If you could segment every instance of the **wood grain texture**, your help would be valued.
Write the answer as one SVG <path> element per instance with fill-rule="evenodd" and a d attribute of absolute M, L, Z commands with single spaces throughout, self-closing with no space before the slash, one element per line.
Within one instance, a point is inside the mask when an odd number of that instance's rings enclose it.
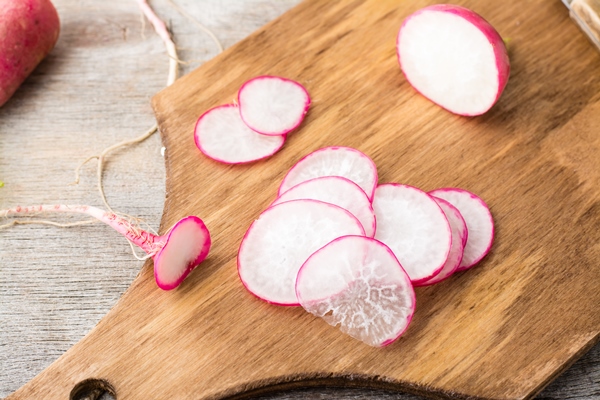
<path fill-rule="evenodd" d="M 231 394 L 291 379 L 326 377 L 314 383 L 352 386 L 353 381 L 330 379 L 358 371 L 370 376 L 387 367 L 402 367 L 408 378 L 428 368 L 431 388 L 460 382 L 477 389 L 519 391 L 507 381 L 494 385 L 499 376 L 512 376 L 520 369 L 523 381 L 547 380 L 594 341 L 599 321 L 593 318 L 599 297 L 580 299 L 598 280 L 597 222 L 598 140 L 592 128 L 598 124 L 598 56 L 570 23 L 559 4 L 532 3 L 522 14 L 532 19 L 515 20 L 508 6 L 501 10 L 478 2 L 465 3 L 486 16 L 504 35 L 512 39 L 513 76 L 499 105 L 486 116 L 470 120 L 448 115 L 410 91 L 393 62 L 393 39 L 382 37 L 395 30 L 404 16 L 425 3 L 376 2 L 391 12 L 374 26 L 375 2 L 346 2 L 338 10 L 328 2 L 310 2 L 248 39 L 157 98 L 170 172 L 163 228 L 185 213 L 194 213 L 204 218 L 218 243 L 208 261 L 176 292 L 166 294 L 155 289 L 149 264 L 114 309 L 82 342 L 15 394 L 14 398 L 65 398 L 76 383 L 90 377 L 106 378 L 117 388 L 117 398 L 197 398 L 202 396 Z M 235 278 L 235 251 L 245 229 L 275 194 L 277 183 L 295 160 L 310 150 L 329 144 L 353 145 L 369 153 L 377 162 L 382 181 L 398 180 L 430 189 L 444 185 L 463 186 L 478 193 L 491 204 L 500 229 L 495 249 L 478 271 L 462 275 L 435 289 L 419 289 L 416 322 L 402 342 L 382 351 L 366 348 L 300 311 L 265 305 L 247 294 Z M 189 128 L 201 110 L 232 99 L 240 83 L 257 73 L 277 73 L 303 81 L 315 100 L 306 122 L 274 159 L 251 166 L 227 167 L 205 160 L 193 149 Z M 121 259 L 93 259 L 77 264 L 70 255 L 34 262 L 28 271 L 50 275 L 56 286 L 46 289 L 39 283 L 30 287 L 50 297 L 65 294 L 64 279 L 74 275 L 72 292 L 82 293 L 69 303 L 74 320 L 87 308 L 99 314 L 98 297 L 84 307 L 74 307 L 96 288 L 114 283 L 115 276 L 92 282 L 81 291 L 81 269 L 89 266 L 106 274 L 104 265 L 124 265 L 128 249 L 122 245 Z M 598 396 L 598 347 L 571 370 L 580 379 L 568 389 L 550 387 L 540 398 L 594 398 Z M 386 392 L 326 389 L 294 390 L 260 397 L 264 398 L 415 398 Z M 30 178 L 38 190 L 47 186 L 48 159 L 71 148 L 75 165 L 82 150 L 65 145 L 37 163 L 39 173 L 25 160 L 16 166 L 42 178 Z M 135 199 L 127 172 L 114 181 L 120 186 L 108 189 L 134 209 L 116 208 L 143 216 L 136 203 L 147 205 L 151 198 Z M 3 233 L 12 250 L 18 240 L 29 244 L 9 256 L 33 257 L 36 242 L 46 239 L 31 228 L 19 228 L 23 236 Z M 160 41 L 155 41 L 152 67 L 139 67 L 161 85 L 165 66 Z M 115 126 L 112 116 L 130 114 L 119 110 L 104 114 L 115 98 L 79 114 L 102 116 L 100 126 Z M 41 228 L 47 234 L 69 238 L 63 244 L 81 255 L 80 230 L 72 233 Z M 86 227 L 84 233 L 110 249 L 121 245 L 122 241 L 106 242 L 112 232 L 97 234 Z M 71 199 L 96 202 L 93 182 Z M 548 297 L 564 293 L 566 287 L 571 297 L 547 311 Z M 501 374 L 492 376 L 489 354 L 503 361 Z M 383 374 L 373 386 L 403 387 Z M 358 54 L 364 60 L 376 59 L 375 68 L 355 67 Z M 6 283 L 23 282 L 22 272 L 15 268 Z M 19 158 L 14 147 L 5 153 L 12 168 Z M 73 128 L 94 120 L 78 116 L 76 107 Z M 142 163 L 147 153 L 136 159 L 128 151 L 122 160 Z M 129 7 L 129 26 L 136 26 L 136 9 Z M 321 63 L 339 58 L 328 70 L 324 76 Z M 1 118 L 0 123 L 17 124 L 19 117 Z M 45 135 L 47 145 L 60 140 L 50 132 Z M 309 28 L 328 29 L 315 39 Z M 48 119 L 65 106 L 56 105 L 48 111 Z M 574 342 L 572 333 L 588 329 L 587 333 Z M 380 137 L 393 135 L 399 139 L 382 144 Z M 62 190 L 53 192 L 65 197 L 63 182 L 52 182 Z M 183 161 L 198 163 L 194 169 L 183 169 Z M 31 202 L 29 190 L 16 203 Z M 120 135 L 98 145 L 98 149 L 119 139 Z M 535 368 L 540 358 L 547 357 L 542 369 Z M 426 390 L 430 387 L 403 386 L 409 390 Z M 260 5 L 244 10 L 260 14 Z M 361 356 L 339 349 L 359 349 Z M 314 354 L 319 357 L 319 370 L 315 370 Z M 548 228 L 546 215 L 556 216 Z M 352 38 L 366 38 L 358 47 Z M 161 184 L 160 170 L 153 182 Z M 42 248 L 46 253 L 56 238 Z M 112 7 L 116 20 L 123 17 Z M 114 95 L 123 95 L 116 84 Z M 548 323 L 549 316 L 561 323 Z"/>

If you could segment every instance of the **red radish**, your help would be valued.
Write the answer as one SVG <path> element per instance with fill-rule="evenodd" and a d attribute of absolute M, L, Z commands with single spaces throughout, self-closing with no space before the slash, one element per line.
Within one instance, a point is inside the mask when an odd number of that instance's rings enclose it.
<path fill-rule="evenodd" d="M 281 148 L 285 142 L 285 135 L 273 136 L 262 135 L 247 127 L 242 120 L 237 105 L 224 105 L 210 109 L 199 118 L 196 125 L 194 137 L 197 146 L 202 153 L 215 160 L 225 163 L 233 164 L 253 162 L 271 156 Z"/>
<path fill-rule="evenodd" d="M 443 188 L 429 192 L 430 195 L 446 200 L 458 209 L 463 217 L 468 229 L 468 238 L 464 250 L 463 258 L 457 270 L 460 271 L 467 269 L 473 266 L 478 262 L 488 253 L 491 248 L 494 236 L 494 224 L 492 216 L 488 207 L 484 201 L 474 194 L 465 190 L 456 188 Z"/>
<path fill-rule="evenodd" d="M 242 240 L 238 254 L 238 273 L 245 287 L 256 296 L 268 302 L 280 305 L 295 306 L 299 305 L 295 291 L 295 284 L 298 271 L 306 259 L 314 252 L 337 237 L 348 235 L 364 235 L 364 231 L 359 221 L 347 211 L 335 205 L 313 200 L 293 200 L 273 206 L 264 211 L 251 225 Z"/>
<path fill-rule="evenodd" d="M 247 81 L 240 89 L 238 95 L 239 110 L 241 117 L 248 127 L 264 135 L 281 135 L 286 134 L 300 125 L 310 105 L 310 97 L 306 89 L 300 83 L 287 79 L 274 76 L 260 76 Z"/>
<path fill-rule="evenodd" d="M 468 232 L 466 224 L 460 212 L 448 202 L 439 198 L 433 197 L 444 213 L 449 221 L 452 233 L 452 242 L 450 252 L 446 261 L 442 269 L 437 275 L 426 281 L 414 286 L 422 286 L 431 285 L 443 281 L 452 275 L 457 269 L 462 261 L 464 248 L 468 237 Z"/>
<path fill-rule="evenodd" d="M 369 199 L 361 188 L 351 181 L 342 177 L 334 176 L 327 176 L 325 177 L 315 178 L 301 183 L 293 187 L 285 192 L 275 200 L 272 204 L 273 205 L 292 200 L 303 199 L 311 199 L 333 204 L 343 208 L 348 211 L 360 221 L 365 231 L 366 237 L 374 237 L 376 225 L 375 215 Z"/>
<path fill-rule="evenodd" d="M 298 274 L 296 286 L 296 293 L 300 303 L 306 310 L 323 319 L 333 326 L 339 325 L 343 332 L 369 345 L 378 347 L 388 345 L 398 338 L 407 328 L 412 318 L 415 308 L 415 295 L 409 278 L 391 250 L 382 243 L 374 239 L 358 236 L 345 236 L 334 240 L 311 255 L 301 268 Z"/>
<path fill-rule="evenodd" d="M 423 8 L 408 16 L 403 23 L 397 36 L 397 52 L 401 68 L 409 83 L 418 91 L 435 103 L 456 114 L 471 116 L 483 114 L 491 108 L 499 98 L 509 78 L 510 65 L 506 47 L 501 37 L 489 23 L 476 13 L 468 9 L 453 5 L 439 4 Z"/>
<path fill-rule="evenodd" d="M 374 191 L 378 181 L 377 170 L 375 164 L 367 155 L 355 149 L 347 147 L 324 147 L 309 154 L 296 163 L 288 172 L 281 183 L 278 194 L 279 196 L 294 186 L 305 181 L 315 178 L 325 176 L 338 176 L 343 177 L 357 184 L 367 195 L 372 200 Z"/>
<path fill-rule="evenodd" d="M 377 220 L 377 229 L 375 238 L 387 245 L 394 253 L 408 274 L 414 284 L 425 282 L 440 272 L 448 257 L 451 246 L 451 230 L 448 220 L 438 204 L 430 195 L 414 187 L 398 184 L 384 184 L 377 187 L 373 202 L 373 206 Z"/>
<path fill-rule="evenodd" d="M 58 38 L 60 27 L 60 21 L 55 8 L 49 0 L 0 0 L 0 107 L 6 102 L 34 69 L 48 54 L 53 48 Z"/>
<path fill-rule="evenodd" d="M 42 205 L 30 207 L 18 207 L 0 211 L 1 216 L 34 214 L 48 212 L 62 212 L 87 214 L 110 226 L 123 235 L 131 242 L 143 249 L 154 261 L 154 272 L 157 285 L 164 290 L 170 290 L 176 288 L 188 275 L 193 269 L 207 257 L 211 244 L 210 234 L 203 221 L 194 216 L 185 217 L 178 222 L 164 235 L 158 236 L 138 228 L 125 219 L 118 216 L 113 213 L 107 212 L 94 207 L 82 205 Z"/>

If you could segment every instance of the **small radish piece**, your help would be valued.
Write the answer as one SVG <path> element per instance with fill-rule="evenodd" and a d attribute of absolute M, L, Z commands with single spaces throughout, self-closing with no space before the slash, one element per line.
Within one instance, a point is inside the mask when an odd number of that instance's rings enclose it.
<path fill-rule="evenodd" d="M 248 81 L 241 87 L 238 93 L 239 110 L 241 117 L 248 127 L 257 132 L 264 135 L 283 135 L 293 130 L 301 124 L 310 105 L 310 97 L 306 89 L 300 84 L 292 80 L 274 76 L 259 76 Z"/>
<path fill-rule="evenodd" d="M 267 136 L 259 134 L 247 127 L 240 117 L 238 107 L 234 105 L 223 105 L 211 109 L 204 113 L 197 121 L 194 135 L 195 143 L 199 150 L 207 156 L 217 161 L 230 164 L 247 163 L 266 158 L 277 152 L 283 145 L 286 139 L 285 135 Z"/>
<path fill-rule="evenodd" d="M 242 240 L 238 254 L 238 272 L 241 280 L 247 289 L 262 300 L 279 305 L 295 306 L 299 305 L 295 291 L 296 276 L 301 266 L 311 254 L 337 237 L 348 235 L 364 235 L 363 227 L 358 220 L 347 211 L 337 206 L 314 200 L 294 200 L 272 206 L 263 212 L 251 225 Z"/>
<path fill-rule="evenodd" d="M 375 164 L 367 155 L 355 149 L 346 147 L 324 147 L 309 154 L 296 163 L 288 172 L 281 183 L 278 194 L 279 196 L 294 186 L 311 179 L 324 176 L 338 176 L 343 177 L 357 184 L 366 193 L 371 201 L 378 180 L 377 171 Z"/>
<path fill-rule="evenodd" d="M 450 203 L 459 210 L 467 226 L 468 232 L 468 236 L 464 251 L 463 259 L 457 270 L 458 271 L 465 270 L 473 266 L 481 260 L 490 250 L 493 242 L 494 234 L 494 225 L 493 218 L 489 209 L 484 201 L 474 194 L 465 190 L 456 188 L 443 188 L 428 192 L 432 196 L 443 199 Z"/>
<path fill-rule="evenodd" d="M 398 184 L 384 184 L 377 187 L 373 202 L 373 206 L 377 221 L 377 229 L 375 238 L 387 245 L 394 253 L 414 284 L 425 282 L 440 272 L 448 257 L 451 246 L 451 231 L 449 223 L 442 209 L 430 195 L 414 187 Z"/>
<path fill-rule="evenodd" d="M 425 286 L 434 284 L 443 281 L 452 275 L 457 269 L 462 261 L 464 248 L 468 236 L 468 232 L 466 224 L 460 212 L 448 202 L 439 198 L 433 197 L 440 207 L 448 219 L 452 233 L 452 242 L 450 252 L 446 262 L 440 272 L 432 278 L 414 286 Z"/>
<path fill-rule="evenodd" d="M 296 293 L 300 303 L 307 311 L 323 319 L 332 326 L 339 325 L 341 331 L 371 346 L 380 347 L 392 343 L 406 330 L 412 318 L 415 308 L 415 296 L 410 279 L 390 249 L 382 243 L 374 239 L 358 236 L 345 236 L 334 240 L 311 255 L 299 271 L 296 284 Z"/>
<path fill-rule="evenodd" d="M 472 116 L 483 114 L 491 108 L 499 98 L 509 78 L 510 65 L 506 46 L 497 31 L 483 18 L 471 10 L 453 5 L 439 4 L 423 8 L 408 16 L 403 23 L 397 36 L 397 52 L 401 68 L 408 81 L 416 90 L 435 103 L 451 112 L 461 115 Z"/>
<path fill-rule="evenodd" d="M 157 285 L 164 290 L 170 290 L 179 286 L 192 270 L 206 258 L 210 250 L 211 240 L 209 232 L 202 220 L 194 216 L 185 217 L 175 224 L 172 229 L 164 235 L 158 236 L 138 228 L 125 219 L 114 214 L 94 207 L 82 205 L 41 205 L 30 207 L 18 207 L 4 210 L 0 210 L 0 216 L 36 214 L 50 212 L 77 213 L 89 215 L 110 226 L 127 238 L 131 242 L 143 249 L 154 261 L 154 272 Z"/>
<path fill-rule="evenodd" d="M 301 183 L 291 188 L 276 199 L 272 204 L 273 205 L 292 200 L 303 199 L 310 199 L 317 200 L 336 205 L 348 211 L 360 221 L 365 231 L 366 237 L 374 237 L 376 225 L 375 215 L 370 201 L 363 190 L 353 182 L 345 178 L 337 176 L 327 176 L 325 177 L 315 178 Z"/>

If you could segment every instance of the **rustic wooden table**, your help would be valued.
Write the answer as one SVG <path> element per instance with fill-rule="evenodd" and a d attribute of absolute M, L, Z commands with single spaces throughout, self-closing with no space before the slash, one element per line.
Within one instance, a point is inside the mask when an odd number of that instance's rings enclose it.
<path fill-rule="evenodd" d="M 166 83 L 168 63 L 163 44 L 148 23 L 143 24 L 140 12 L 134 1 L 53 0 L 61 17 L 62 29 L 60 39 L 52 54 L 40 65 L 9 103 L 0 109 L 0 180 L 5 184 L 0 189 L 0 208 L 21 205 L 49 203 L 102 205 L 96 186 L 95 163 L 91 162 L 82 168 L 81 183 L 73 185 L 75 167 L 84 159 L 117 142 L 138 136 L 155 122 L 148 99 Z M 27 382 L 85 335 L 117 301 L 139 271 L 143 263 L 133 258 L 127 242 L 101 223 L 65 229 L 38 225 L 17 226 L 0 232 L 0 396 L 6 396 Z M 143 143 L 118 150 L 109 156 L 103 179 L 108 200 L 116 210 L 143 218 L 151 227 L 158 228 L 165 193 L 164 170 L 159 136 L 155 135 Z M 194 1 L 178 0 L 178 4 L 215 33 L 226 48 L 295 5 L 299 0 Z M 191 62 L 180 67 L 183 74 L 218 54 L 217 47 L 205 33 L 175 10 L 167 0 L 152 1 L 157 12 L 169 25 L 179 48 L 180 57 Z M 600 346 L 596 346 L 539 395 L 538 399 L 600 399 Z M 411 395 L 361 389 L 322 388 L 272 394 L 263 398 L 281 399 L 320 398 L 360 399 L 418 399 Z M 59 221 L 70 222 L 80 219 L 64 216 Z"/>

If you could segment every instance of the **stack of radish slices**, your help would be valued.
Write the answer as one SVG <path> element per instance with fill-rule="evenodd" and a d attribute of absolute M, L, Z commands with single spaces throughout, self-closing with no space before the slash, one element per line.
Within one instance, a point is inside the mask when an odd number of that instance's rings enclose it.
<path fill-rule="evenodd" d="M 203 154 L 217 161 L 229 164 L 247 163 L 266 158 L 276 153 L 284 144 L 287 134 L 300 125 L 310 105 L 310 97 L 305 88 L 297 82 L 276 76 L 259 76 L 243 84 L 238 93 L 238 104 L 227 104 L 210 109 L 200 116 L 196 124 L 194 135 L 196 145 Z"/>
<path fill-rule="evenodd" d="M 430 285 L 442 281 L 457 271 L 468 269 L 484 257 L 490 249 L 494 233 L 493 221 L 489 209 L 480 198 L 462 189 L 446 188 L 426 193 L 416 188 L 400 184 L 378 184 L 377 168 L 370 158 L 358 150 L 345 147 L 326 147 L 309 154 L 293 166 L 281 183 L 277 199 L 251 224 L 242 241 L 238 255 L 238 273 L 245 287 L 260 299 L 278 305 L 302 307 L 353 337 L 371 346 L 384 346 L 396 340 L 408 327 L 415 309 L 414 286 Z"/>

